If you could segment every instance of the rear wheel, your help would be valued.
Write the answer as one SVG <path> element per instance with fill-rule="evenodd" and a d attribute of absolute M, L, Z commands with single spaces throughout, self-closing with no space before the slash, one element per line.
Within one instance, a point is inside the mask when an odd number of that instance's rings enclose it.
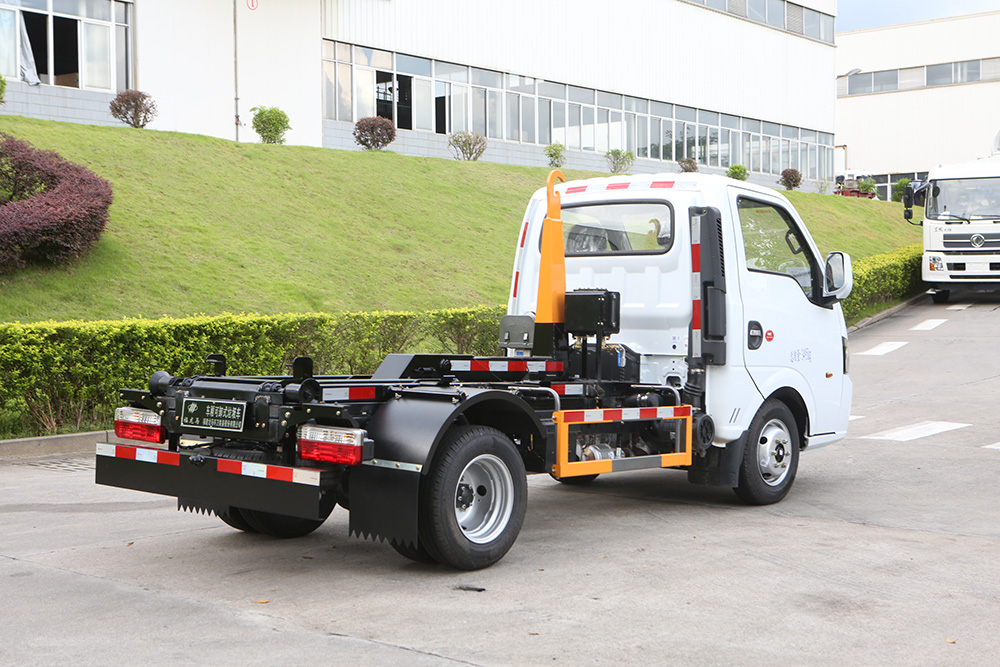
<path fill-rule="evenodd" d="M 480 426 L 454 427 L 446 434 L 424 483 L 419 512 L 420 542 L 425 551 L 437 561 L 464 570 L 482 569 L 499 561 L 514 543 L 522 525 L 526 507 L 527 493 L 526 474 L 522 459 L 511 440 L 497 429 Z"/>
<path fill-rule="evenodd" d="M 428 564 L 437 564 L 439 561 L 432 556 L 422 545 L 399 542 L 394 540 L 390 542 L 393 549 L 403 556 L 416 562 Z"/>
<path fill-rule="evenodd" d="M 216 512 L 217 516 L 226 524 L 238 530 L 251 533 L 258 532 L 247 521 L 243 514 L 241 508 L 229 506 L 224 510 Z"/>
<path fill-rule="evenodd" d="M 310 519 L 241 508 L 240 512 L 250 527 L 256 531 L 269 536 L 280 538 L 292 538 L 301 537 L 312 532 L 322 525 L 332 509 L 327 511 L 321 519 Z"/>
<path fill-rule="evenodd" d="M 770 399 L 763 404 L 751 423 L 739 475 L 738 486 L 734 488 L 736 495 L 747 504 L 764 505 L 778 502 L 787 494 L 793 483 L 797 470 L 800 442 L 799 432 L 793 415 L 785 404 L 775 399 Z"/>

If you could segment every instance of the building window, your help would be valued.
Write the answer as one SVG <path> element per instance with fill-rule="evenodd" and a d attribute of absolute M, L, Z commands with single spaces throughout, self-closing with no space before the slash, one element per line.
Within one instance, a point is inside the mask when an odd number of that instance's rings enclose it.
<path fill-rule="evenodd" d="M 916 88 L 976 82 L 981 80 L 982 60 L 971 60 L 907 68 L 854 74 L 847 77 L 846 95 L 852 95 L 901 90 L 911 90 Z M 845 95 L 844 88 L 840 86 L 838 96 Z"/>
<path fill-rule="evenodd" d="M 51 7 L 47 0 L 20 0 L 6 3 L 12 8 L 0 8 L 0 70 L 6 76 L 22 80 L 32 85 L 41 84 L 112 91 L 127 89 L 132 83 L 130 31 L 132 2 L 105 0 L 52 0 Z"/>

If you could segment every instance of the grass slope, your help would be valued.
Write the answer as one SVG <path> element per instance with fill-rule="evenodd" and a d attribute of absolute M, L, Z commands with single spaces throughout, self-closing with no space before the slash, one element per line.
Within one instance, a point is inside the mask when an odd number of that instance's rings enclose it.
<path fill-rule="evenodd" d="M 94 250 L 70 265 L 32 268 L 11 276 L 0 276 L 0 321 L 83 320 L 247 312 L 268 313 L 375 309 L 414 310 L 502 303 L 506 300 L 516 237 L 527 198 L 543 183 L 548 169 L 303 147 L 242 144 L 196 135 L 42 121 L 13 116 L 0 116 L 0 130 L 87 166 L 112 183 L 115 196 L 109 227 Z M 798 193 L 789 193 L 824 252 L 836 247 L 862 257 L 919 241 L 919 230 L 902 223 L 900 205 Z M 566 172 L 567 178 L 591 176 L 582 172 Z"/>

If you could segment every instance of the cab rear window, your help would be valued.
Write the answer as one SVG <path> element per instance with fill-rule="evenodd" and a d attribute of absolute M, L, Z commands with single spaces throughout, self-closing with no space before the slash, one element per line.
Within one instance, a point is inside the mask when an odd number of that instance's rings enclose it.
<path fill-rule="evenodd" d="M 584 256 L 630 254 L 658 254 L 667 252 L 672 247 L 674 236 L 674 218 L 672 208 L 666 202 L 630 202 L 622 203 L 584 205 L 562 208 L 562 214 L 566 256 Z"/>

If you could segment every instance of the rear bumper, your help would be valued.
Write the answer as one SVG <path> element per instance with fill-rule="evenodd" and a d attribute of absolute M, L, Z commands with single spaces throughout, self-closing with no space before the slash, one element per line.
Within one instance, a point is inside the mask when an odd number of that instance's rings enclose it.
<path fill-rule="evenodd" d="M 157 448 L 99 442 L 96 447 L 96 483 L 106 485 L 176 497 L 187 503 L 213 509 L 223 509 L 232 506 L 313 519 L 326 517 L 321 509 L 330 507 L 324 500 L 324 494 L 330 493 L 335 482 L 333 472 L 304 468 L 296 468 L 201 456 L 182 451 L 174 452 Z"/>

